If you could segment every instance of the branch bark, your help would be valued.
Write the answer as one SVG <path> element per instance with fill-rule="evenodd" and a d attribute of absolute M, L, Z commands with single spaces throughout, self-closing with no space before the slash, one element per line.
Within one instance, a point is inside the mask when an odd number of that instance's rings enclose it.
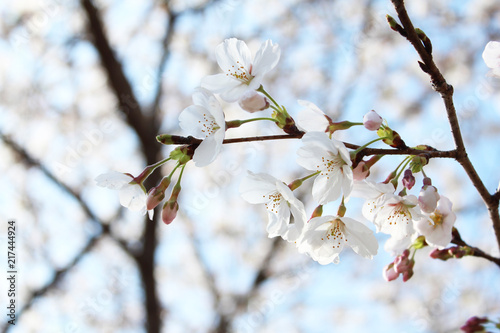
<path fill-rule="evenodd" d="M 419 55 L 422 61 L 419 66 L 430 76 L 433 88 L 440 94 L 443 100 L 451 128 L 456 148 L 457 156 L 454 158 L 460 163 L 483 200 L 488 210 L 493 226 L 499 248 L 500 248 L 500 226 L 499 203 L 498 196 L 490 194 L 483 182 L 477 173 L 467 154 L 463 140 L 453 99 L 453 87 L 447 83 L 434 61 L 430 48 L 424 44 L 430 45 L 430 40 L 423 41 L 418 35 L 406 10 L 403 0 L 391 0 L 396 10 L 399 19 L 404 29 L 404 36 L 413 46 Z"/>

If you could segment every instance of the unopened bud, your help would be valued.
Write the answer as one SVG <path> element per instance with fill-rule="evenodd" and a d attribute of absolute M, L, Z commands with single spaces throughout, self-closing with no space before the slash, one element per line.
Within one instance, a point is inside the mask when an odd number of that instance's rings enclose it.
<path fill-rule="evenodd" d="M 242 109 L 248 112 L 252 113 L 264 110 L 268 108 L 270 104 L 267 98 L 263 95 L 255 91 L 249 91 L 242 96 L 239 101 L 239 104 Z"/>
<path fill-rule="evenodd" d="M 365 128 L 371 131 L 375 131 L 379 129 L 383 121 L 382 117 L 376 112 L 372 110 L 370 111 L 364 115 L 363 120 L 363 124 Z"/>
<path fill-rule="evenodd" d="M 366 163 L 365 161 L 360 161 L 356 167 L 356 168 L 353 169 L 353 179 L 356 180 L 360 181 L 363 180 L 368 177 L 368 176 L 370 172 L 369 168 Z"/>
<path fill-rule="evenodd" d="M 434 212 L 437 206 L 437 204 L 440 198 L 440 196 L 437 191 L 437 190 L 434 186 L 430 185 L 424 185 L 421 190 L 419 195 L 418 200 L 419 205 L 423 212 L 430 214 L 430 213 Z"/>
<path fill-rule="evenodd" d="M 398 278 L 399 274 L 394 269 L 394 263 L 392 263 L 384 267 L 383 274 L 384 279 L 389 282 L 390 281 L 392 281 Z"/>
<path fill-rule="evenodd" d="M 179 206 L 177 202 L 177 200 L 172 201 L 171 199 L 164 204 L 162 211 L 162 220 L 165 224 L 169 224 L 175 219 Z"/>
<path fill-rule="evenodd" d="M 402 180 L 403 186 L 407 188 L 409 191 L 415 184 L 415 178 L 413 175 L 411 170 L 410 169 L 406 169 L 408 170 L 405 170 L 403 179 Z"/>
<path fill-rule="evenodd" d="M 316 207 L 313 212 L 310 219 L 317 217 L 323 216 L 322 215 L 323 211 L 323 205 L 320 205 Z"/>
<path fill-rule="evenodd" d="M 155 208 L 165 197 L 165 196 L 164 192 L 159 191 L 157 187 L 153 187 L 155 188 L 151 188 L 148 194 L 146 201 L 146 206 L 147 210 L 150 210 Z"/>

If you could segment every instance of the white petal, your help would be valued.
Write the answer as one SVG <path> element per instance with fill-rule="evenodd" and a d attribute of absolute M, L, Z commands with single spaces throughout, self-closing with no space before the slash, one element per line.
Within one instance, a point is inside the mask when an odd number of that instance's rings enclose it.
<path fill-rule="evenodd" d="M 220 67 L 224 72 L 225 75 L 228 70 L 233 72 L 235 66 L 244 66 L 247 70 L 251 62 L 251 53 L 246 43 L 242 41 L 235 38 L 226 39 L 226 40 L 217 46 L 215 52 L 217 61 Z"/>
<path fill-rule="evenodd" d="M 297 163 L 303 167 L 308 170 L 317 171 L 319 170 L 322 163 L 322 158 L 326 158 L 329 159 L 330 157 L 328 153 L 323 147 L 311 146 L 303 146 L 298 149 L 297 154 L 298 154 Z"/>
<path fill-rule="evenodd" d="M 317 147 L 321 147 L 323 150 L 331 152 L 334 156 L 338 154 L 337 146 L 334 143 L 328 136 L 325 132 L 308 132 L 301 139 L 305 146 Z"/>
<path fill-rule="evenodd" d="M 366 258 L 373 258 L 373 256 L 377 254 L 378 246 L 377 240 L 374 235 L 372 230 L 371 230 L 363 224 L 351 218 L 343 217 L 341 219 L 345 226 L 345 234 L 348 243 L 351 248 L 359 255 Z"/>
<path fill-rule="evenodd" d="M 301 130 L 309 132 L 310 131 L 324 131 L 329 127 L 329 122 L 324 113 L 314 104 L 308 101 L 302 100 L 297 101 L 302 106 L 306 108 L 300 111 L 296 119 L 297 125 Z"/>
<path fill-rule="evenodd" d="M 301 233 L 303 229 L 307 219 L 303 203 L 294 196 L 293 193 L 288 186 L 279 181 L 276 182 L 276 187 L 283 198 L 287 203 L 294 218 L 294 223 L 288 226 L 288 229 L 286 233 L 282 235 L 285 240 L 292 242 L 297 240 Z"/>
<path fill-rule="evenodd" d="M 215 159 L 220 152 L 225 133 L 219 130 L 218 131 L 204 139 L 197 148 L 193 156 L 193 161 L 197 167 L 203 167 L 208 165 L 215 160 Z"/>
<path fill-rule="evenodd" d="M 494 69 L 500 67 L 500 42 L 495 41 L 492 41 L 488 42 L 484 50 L 482 55 L 483 59 L 488 67 Z"/>
<path fill-rule="evenodd" d="M 243 83 L 232 76 L 228 76 L 225 74 L 217 74 L 213 75 L 210 75 L 203 78 L 201 82 L 201 87 L 202 87 L 215 93 L 220 93 L 226 91 L 224 90 L 232 89 L 235 87 L 243 85 L 241 84 Z"/>
<path fill-rule="evenodd" d="M 247 84 L 242 83 L 242 84 L 232 86 L 227 88 L 222 92 L 221 91 L 220 97 L 224 100 L 228 102 L 235 102 L 241 98 L 247 91 L 252 90 Z"/>
<path fill-rule="evenodd" d="M 274 68 L 277 64 L 279 60 L 280 56 L 280 50 L 279 45 L 275 44 L 273 45 L 271 40 L 267 40 L 266 42 L 262 44 L 260 48 L 257 52 L 254 60 L 251 74 L 254 76 L 261 76 L 265 74 Z"/>
<path fill-rule="evenodd" d="M 208 113 L 207 109 L 201 106 L 195 105 L 191 105 L 183 110 L 179 116 L 179 126 L 189 134 L 199 138 L 206 138 L 206 132 L 203 133 L 204 127 L 200 126 L 200 121 L 204 122 L 204 115 Z"/>
<path fill-rule="evenodd" d="M 139 184 L 129 185 L 124 187 L 120 190 L 119 195 L 121 205 L 128 208 L 133 211 L 141 211 L 145 209 L 146 199 L 146 194 Z"/>
<path fill-rule="evenodd" d="M 116 171 L 110 171 L 112 172 L 105 173 L 100 175 L 95 178 L 96 184 L 97 186 L 104 187 L 111 189 L 118 190 L 132 181 L 134 179 L 130 176 Z"/>
<path fill-rule="evenodd" d="M 276 184 L 277 179 L 267 174 L 259 173 L 260 174 L 255 174 L 249 171 L 248 170 L 248 175 L 244 177 L 240 185 L 240 193 L 243 199 L 250 203 L 254 204 L 258 204 L 265 203 L 269 202 L 269 195 L 277 191 L 275 184 Z"/>
<path fill-rule="evenodd" d="M 334 175 L 330 174 L 326 175 L 319 174 L 316 178 L 313 185 L 312 192 L 313 197 L 318 203 L 323 205 L 329 202 L 336 200 L 340 197 L 341 193 L 340 179 Z"/>

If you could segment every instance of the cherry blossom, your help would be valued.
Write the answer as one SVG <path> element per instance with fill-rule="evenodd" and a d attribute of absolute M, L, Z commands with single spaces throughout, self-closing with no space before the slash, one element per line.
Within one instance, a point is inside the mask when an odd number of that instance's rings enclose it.
<path fill-rule="evenodd" d="M 119 197 L 121 205 L 133 211 L 138 211 L 145 215 L 147 210 L 146 205 L 147 194 L 143 186 L 134 182 L 134 178 L 130 175 L 114 171 L 97 176 L 95 179 L 97 186 L 105 187 L 109 189 L 119 190 Z M 151 220 L 155 211 L 149 209 L 148 214 Z"/>
<path fill-rule="evenodd" d="M 272 41 L 268 40 L 262 44 L 253 61 L 251 59 L 251 53 L 245 42 L 234 38 L 227 39 L 216 47 L 216 59 L 223 73 L 207 76 L 202 81 L 201 86 L 215 93 L 220 94 L 221 98 L 228 102 L 235 102 L 244 95 L 246 91 L 255 90 L 259 88 L 265 74 L 272 70 L 278 63 L 280 56 L 280 49 L 277 44 L 273 45 Z"/>
<path fill-rule="evenodd" d="M 308 254 L 314 260 L 323 265 L 331 263 L 340 263 L 339 255 L 342 251 L 344 246 L 348 245 L 360 256 L 371 259 L 377 253 L 378 247 L 378 243 L 372 231 L 362 223 L 348 217 L 330 216 L 322 216 L 313 218 L 307 223 L 301 236 L 297 242 L 299 252 Z"/>
<path fill-rule="evenodd" d="M 318 203 L 322 205 L 335 200 L 339 198 L 342 194 L 347 198 L 352 190 L 353 182 L 353 172 L 351 168 L 352 163 L 348 152 L 343 143 L 335 139 L 330 139 L 326 133 L 320 132 L 308 132 L 302 137 L 303 147 L 299 148 L 297 163 L 308 170 L 319 172 L 315 179 L 312 190 L 313 197 Z"/>
<path fill-rule="evenodd" d="M 362 181 L 355 181 L 353 187 L 352 191 L 351 196 L 358 197 L 366 199 L 365 203 L 363 204 L 362 211 L 363 216 L 367 219 L 373 222 L 376 214 L 386 199 L 387 195 L 392 195 L 395 190 L 392 184 L 379 183 L 375 183 L 371 181 L 366 180 Z"/>
<path fill-rule="evenodd" d="M 456 219 L 456 215 L 452 211 L 452 203 L 447 197 L 441 196 L 441 197 L 434 212 L 428 215 L 415 223 L 415 229 L 425 237 L 426 241 L 429 245 L 437 247 L 441 249 L 447 246 L 452 241 L 452 229 Z"/>
<path fill-rule="evenodd" d="M 204 139 L 195 150 L 193 160 L 196 166 L 201 167 L 208 165 L 214 160 L 221 150 L 226 128 L 223 111 L 219 102 L 213 94 L 207 90 L 199 87 L 193 94 L 193 101 L 194 105 L 192 105 L 183 110 L 179 116 L 180 127 L 194 136 Z"/>
<path fill-rule="evenodd" d="M 265 204 L 268 214 L 269 219 L 267 229 L 270 238 L 280 236 L 284 239 L 292 242 L 297 240 L 302 230 L 306 220 L 304 205 L 293 194 L 289 187 L 279 180 L 267 174 L 263 173 L 255 174 L 249 171 L 248 174 L 242 181 L 240 187 L 240 193 L 243 198 L 250 203 L 255 204 Z M 290 212 L 294 218 L 293 224 L 290 223 Z"/>
<path fill-rule="evenodd" d="M 383 202 L 379 203 L 380 207 L 376 213 L 373 221 L 379 232 L 390 234 L 396 240 L 404 238 L 413 234 L 414 230 L 413 225 L 414 221 L 419 220 L 423 217 L 417 204 L 418 200 L 414 195 L 401 196 L 392 194 L 387 194 Z"/>
<path fill-rule="evenodd" d="M 482 58 L 487 66 L 492 69 L 490 75 L 496 76 L 500 76 L 500 42 L 496 41 L 491 41 L 487 43 L 482 54 Z"/>

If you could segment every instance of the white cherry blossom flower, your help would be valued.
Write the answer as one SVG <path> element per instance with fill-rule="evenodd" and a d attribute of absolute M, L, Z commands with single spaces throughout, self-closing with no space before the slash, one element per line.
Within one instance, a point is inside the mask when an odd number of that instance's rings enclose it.
<path fill-rule="evenodd" d="M 134 178 L 130 175 L 114 171 L 97 176 L 95 180 L 98 186 L 119 191 L 119 197 L 121 205 L 133 211 L 138 211 L 145 215 L 147 210 L 146 203 L 147 195 L 145 189 L 139 184 L 133 182 Z M 152 219 L 155 210 L 149 210 L 148 213 L 150 219 Z"/>
<path fill-rule="evenodd" d="M 204 139 L 196 149 L 193 158 L 195 165 L 201 167 L 208 165 L 214 160 L 221 150 L 226 128 L 223 111 L 219 102 L 212 93 L 205 89 L 200 88 L 193 93 L 193 101 L 194 105 L 192 105 L 183 110 L 179 116 L 180 127 L 189 133 L 196 137 Z"/>
<path fill-rule="evenodd" d="M 322 216 L 313 218 L 307 223 L 301 236 L 297 242 L 299 252 L 308 254 L 313 259 L 323 265 L 331 263 L 337 263 L 340 261 L 339 256 L 345 246 L 348 245 L 360 256 L 371 259 L 377 253 L 378 247 L 378 243 L 372 231 L 362 223 L 348 217 L 330 216 Z"/>
<path fill-rule="evenodd" d="M 441 196 L 435 211 L 415 223 L 415 229 L 425 237 L 426 241 L 429 245 L 437 247 L 441 249 L 447 246 L 452 241 L 452 229 L 457 217 L 452 211 L 452 203 L 447 197 Z"/>
<path fill-rule="evenodd" d="M 491 41 L 487 43 L 482 54 L 482 58 L 487 66 L 492 69 L 490 75 L 496 76 L 500 76 L 500 42 L 496 41 Z"/>
<path fill-rule="evenodd" d="M 317 106 L 313 103 L 305 100 L 298 100 L 298 102 L 304 109 L 300 111 L 297 117 L 297 124 L 298 128 L 306 132 L 311 131 L 316 131 L 325 132 L 328 128 L 330 124 L 331 119 Z"/>
<path fill-rule="evenodd" d="M 392 195 L 395 190 L 392 184 L 379 183 L 375 183 L 367 180 L 361 181 L 354 181 L 353 189 L 351 195 L 354 197 L 358 197 L 366 199 L 365 203 L 363 204 L 362 211 L 363 216 L 370 221 L 374 222 L 374 218 L 384 202 L 386 201 L 388 195 Z"/>
<path fill-rule="evenodd" d="M 251 59 L 251 53 L 245 42 L 234 38 L 227 39 L 216 47 L 216 59 L 223 73 L 205 77 L 202 81 L 201 86 L 215 93 L 219 93 L 222 99 L 228 102 L 234 102 L 244 95 L 245 92 L 258 89 L 262 81 L 265 74 L 273 69 L 278 63 L 280 56 L 280 49 L 277 44 L 273 45 L 272 41 L 268 40 L 262 44 L 255 56 L 254 60 Z"/>
<path fill-rule="evenodd" d="M 423 218 L 420 210 L 418 206 L 418 199 L 413 195 L 402 196 L 391 194 L 393 195 L 387 194 L 384 201 L 380 203 L 380 207 L 376 213 L 373 221 L 377 228 L 378 232 L 389 234 L 396 240 L 411 236 L 414 232 L 413 222 Z"/>
<path fill-rule="evenodd" d="M 263 173 L 255 174 L 249 171 L 248 174 L 242 181 L 240 187 L 240 193 L 243 198 L 250 203 L 255 204 L 265 204 L 268 212 L 269 222 L 268 220 L 267 231 L 270 238 L 280 236 L 284 239 L 293 242 L 297 240 L 302 230 L 306 220 L 304 205 L 293 194 L 289 187 L 279 180 L 267 174 Z M 290 224 L 290 212 L 294 218 L 294 223 Z"/>
<path fill-rule="evenodd" d="M 308 132 L 302 137 L 303 147 L 299 148 L 297 161 L 299 165 L 309 170 L 321 172 L 315 178 L 312 190 L 313 197 L 318 203 L 322 205 L 335 200 L 339 198 L 342 194 L 347 198 L 352 190 L 353 182 L 353 172 L 351 168 L 352 163 L 348 152 L 343 143 L 334 139 L 330 139 L 326 133 L 320 132 Z"/>

